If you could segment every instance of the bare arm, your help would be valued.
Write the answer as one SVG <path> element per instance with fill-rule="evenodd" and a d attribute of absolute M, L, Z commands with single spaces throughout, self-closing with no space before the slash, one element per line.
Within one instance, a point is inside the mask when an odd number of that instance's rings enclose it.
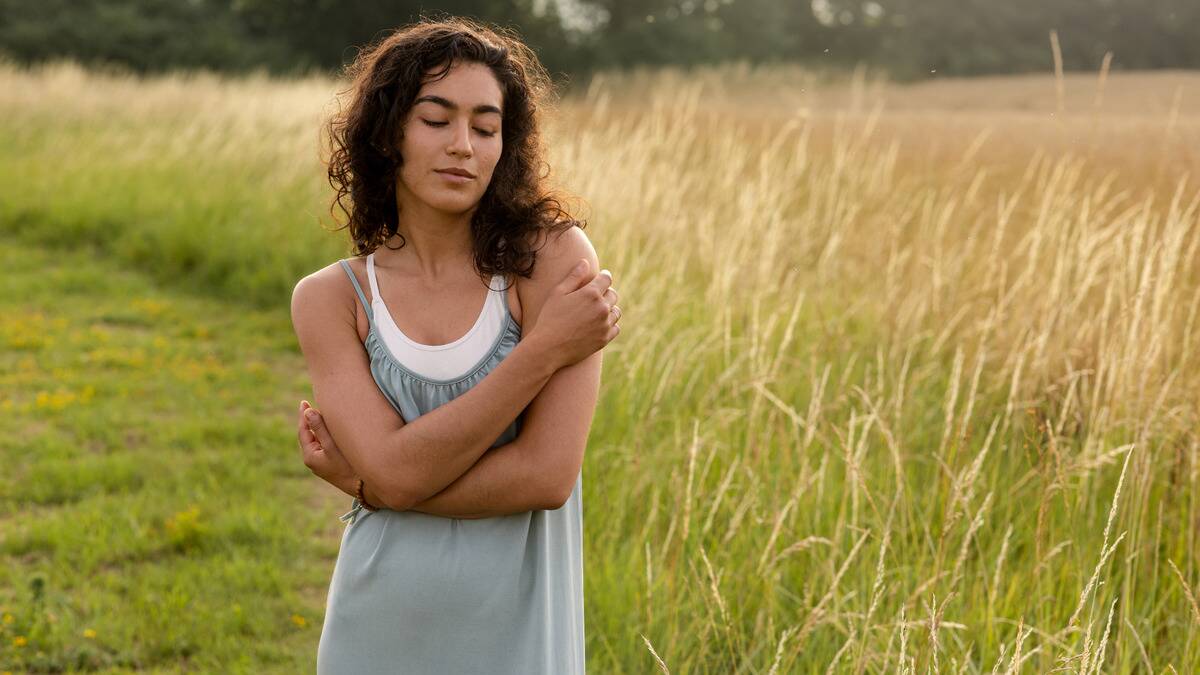
<path fill-rule="evenodd" d="M 489 450 L 464 474 L 443 491 L 411 507 L 415 511 L 455 518 L 484 518 L 541 509 L 558 509 L 568 499 L 582 465 L 583 453 L 598 394 L 602 356 L 601 351 L 581 362 L 558 371 L 553 378 L 564 378 L 553 389 L 575 390 L 565 396 L 555 397 L 552 392 L 541 404 L 547 414 L 534 421 L 528 412 L 520 435 L 508 444 Z M 575 415 L 569 419 L 553 409 L 564 410 Z"/>
<path fill-rule="evenodd" d="M 552 503 L 552 498 L 537 475 L 537 467 L 530 462 L 530 454 L 515 441 L 487 451 L 473 467 L 443 491 L 412 506 L 409 510 L 451 518 L 470 519 L 493 517 L 544 509 L 552 509 L 562 505 Z"/>
<path fill-rule="evenodd" d="M 540 509 L 557 509 L 569 498 L 580 471 L 599 392 L 603 352 L 602 348 L 581 361 L 557 370 L 525 411 L 518 437 L 508 444 L 489 450 L 465 473 L 439 493 L 412 506 L 410 510 L 455 518 L 483 518 Z M 599 268 L 598 257 L 582 230 L 572 228 L 542 247 L 531 279 L 518 281 L 524 324 L 529 329 L 535 323 L 554 284 L 579 258 L 586 258 L 594 270 Z M 617 293 L 610 287 L 604 296 L 615 301 Z"/>
<path fill-rule="evenodd" d="M 317 405 L 346 459 L 369 486 L 369 492 L 383 505 L 402 511 L 436 494 L 467 471 L 505 430 L 549 380 L 558 366 L 552 349 L 528 336 L 490 373 L 468 391 L 407 424 L 386 399 L 371 375 L 368 356 L 358 336 L 355 313 L 350 302 L 359 302 L 340 264 L 334 264 L 301 280 L 292 293 L 292 321 L 308 366 Z"/>

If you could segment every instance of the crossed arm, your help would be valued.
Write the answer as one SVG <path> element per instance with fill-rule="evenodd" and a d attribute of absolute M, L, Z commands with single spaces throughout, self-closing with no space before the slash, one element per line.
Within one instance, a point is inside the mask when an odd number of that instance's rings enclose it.
<path fill-rule="evenodd" d="M 602 354 L 601 350 L 580 362 L 557 371 L 526 411 L 521 431 L 513 441 L 489 450 L 464 473 L 442 491 L 406 509 L 434 515 L 464 519 L 484 518 L 542 509 L 560 508 L 569 497 L 582 463 L 582 452 L 570 452 L 582 426 L 585 438 L 592 419 L 600 378 Z M 333 471 L 324 478 L 350 495 L 354 495 L 359 473 L 347 464 L 347 471 Z M 325 450 L 337 453 L 336 443 L 320 419 L 313 427 L 317 440 Z M 381 501 L 364 478 L 364 495 L 368 503 L 378 505 Z M 530 419 L 535 418 L 570 420 L 567 424 L 543 427 Z"/>
<path fill-rule="evenodd" d="M 362 476 L 368 503 L 456 518 L 480 518 L 546 508 L 558 508 L 569 496 L 579 472 L 598 395 L 602 357 L 599 351 L 577 363 L 553 371 L 547 378 L 526 345 L 520 345 L 500 365 L 467 393 L 416 420 L 406 436 L 431 449 L 424 465 L 416 465 L 408 458 L 398 462 L 396 453 L 365 447 L 390 431 L 366 431 L 408 426 L 390 404 L 381 405 L 382 396 L 366 368 L 356 360 L 353 368 L 326 368 L 313 377 L 316 396 L 318 378 L 335 386 L 333 396 L 322 407 L 331 416 L 312 426 L 330 461 L 345 463 L 336 480 L 314 471 L 348 493 Z M 553 286 L 580 257 L 587 258 L 592 270 L 598 269 L 598 258 L 583 233 L 574 228 L 542 248 L 533 278 L 519 286 L 522 304 L 523 338 L 527 338 Z M 474 442 L 498 435 L 513 401 L 525 403 L 519 436 L 510 443 L 493 449 L 455 447 L 441 436 L 411 435 L 415 428 L 454 430 L 463 444 L 464 429 L 476 429 Z M 514 398 L 507 409 L 478 389 L 497 394 L 506 388 L 501 382 L 519 383 L 523 388 L 542 383 L 533 400 Z M 440 472 L 433 490 L 424 482 L 412 487 L 414 469 L 424 469 L 423 477 Z M 338 395 L 350 392 L 364 399 L 359 406 L 349 405 Z M 407 478 L 406 494 L 422 494 L 422 499 L 395 498 Z M 293 320 L 301 334 L 297 315 L 299 285 L 293 295 Z M 341 447 L 333 440 L 333 431 L 351 443 Z M 452 458 L 466 469 L 449 468 Z"/>
<path fill-rule="evenodd" d="M 582 464 L 584 451 L 598 396 L 602 366 L 602 349 L 577 363 L 557 370 L 523 414 L 521 430 L 513 441 L 488 451 L 465 473 L 437 494 L 413 506 L 411 510 L 456 518 L 478 518 L 522 512 L 540 508 L 560 508 L 569 498 Z M 548 494 L 528 495 L 529 485 L 542 485 Z"/>

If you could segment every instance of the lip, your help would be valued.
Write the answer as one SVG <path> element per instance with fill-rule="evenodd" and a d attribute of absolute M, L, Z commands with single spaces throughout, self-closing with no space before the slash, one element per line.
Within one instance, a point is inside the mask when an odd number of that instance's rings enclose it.
<path fill-rule="evenodd" d="M 466 170 L 457 168 L 452 168 L 450 169 L 440 169 L 435 171 L 450 181 L 461 183 L 474 180 L 475 176 Z"/>

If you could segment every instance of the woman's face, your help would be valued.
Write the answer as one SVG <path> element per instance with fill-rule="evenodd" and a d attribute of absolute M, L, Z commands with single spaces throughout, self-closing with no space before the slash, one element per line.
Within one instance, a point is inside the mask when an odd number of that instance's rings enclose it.
<path fill-rule="evenodd" d="M 488 186 L 502 150 L 501 120 L 502 94 L 499 82 L 487 65 L 457 62 L 442 79 L 423 84 L 404 123 L 400 151 L 402 163 L 396 186 L 398 203 L 418 200 L 437 210 L 452 214 L 462 214 L 477 205 Z M 468 173 L 466 177 L 454 176 L 447 169 Z"/>

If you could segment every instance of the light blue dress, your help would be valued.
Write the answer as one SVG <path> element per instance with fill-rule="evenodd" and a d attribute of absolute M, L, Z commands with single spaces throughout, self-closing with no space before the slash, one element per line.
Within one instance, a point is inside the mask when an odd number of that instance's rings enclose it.
<path fill-rule="evenodd" d="M 346 522 L 330 585 L 317 658 L 317 675 L 569 675 L 585 673 L 583 593 L 581 473 L 563 507 L 480 519 L 447 518 L 418 512 L 363 509 L 356 498 L 342 520 Z M 407 423 L 469 390 L 510 353 L 520 339 L 520 327 L 505 307 L 505 321 L 492 350 L 462 378 L 442 382 L 421 376 L 398 363 L 379 336 L 371 305 L 346 260 L 340 261 L 367 313 L 370 329 L 365 343 L 374 380 Z M 518 436 L 521 417 L 516 418 L 491 447 L 502 446 Z"/>

